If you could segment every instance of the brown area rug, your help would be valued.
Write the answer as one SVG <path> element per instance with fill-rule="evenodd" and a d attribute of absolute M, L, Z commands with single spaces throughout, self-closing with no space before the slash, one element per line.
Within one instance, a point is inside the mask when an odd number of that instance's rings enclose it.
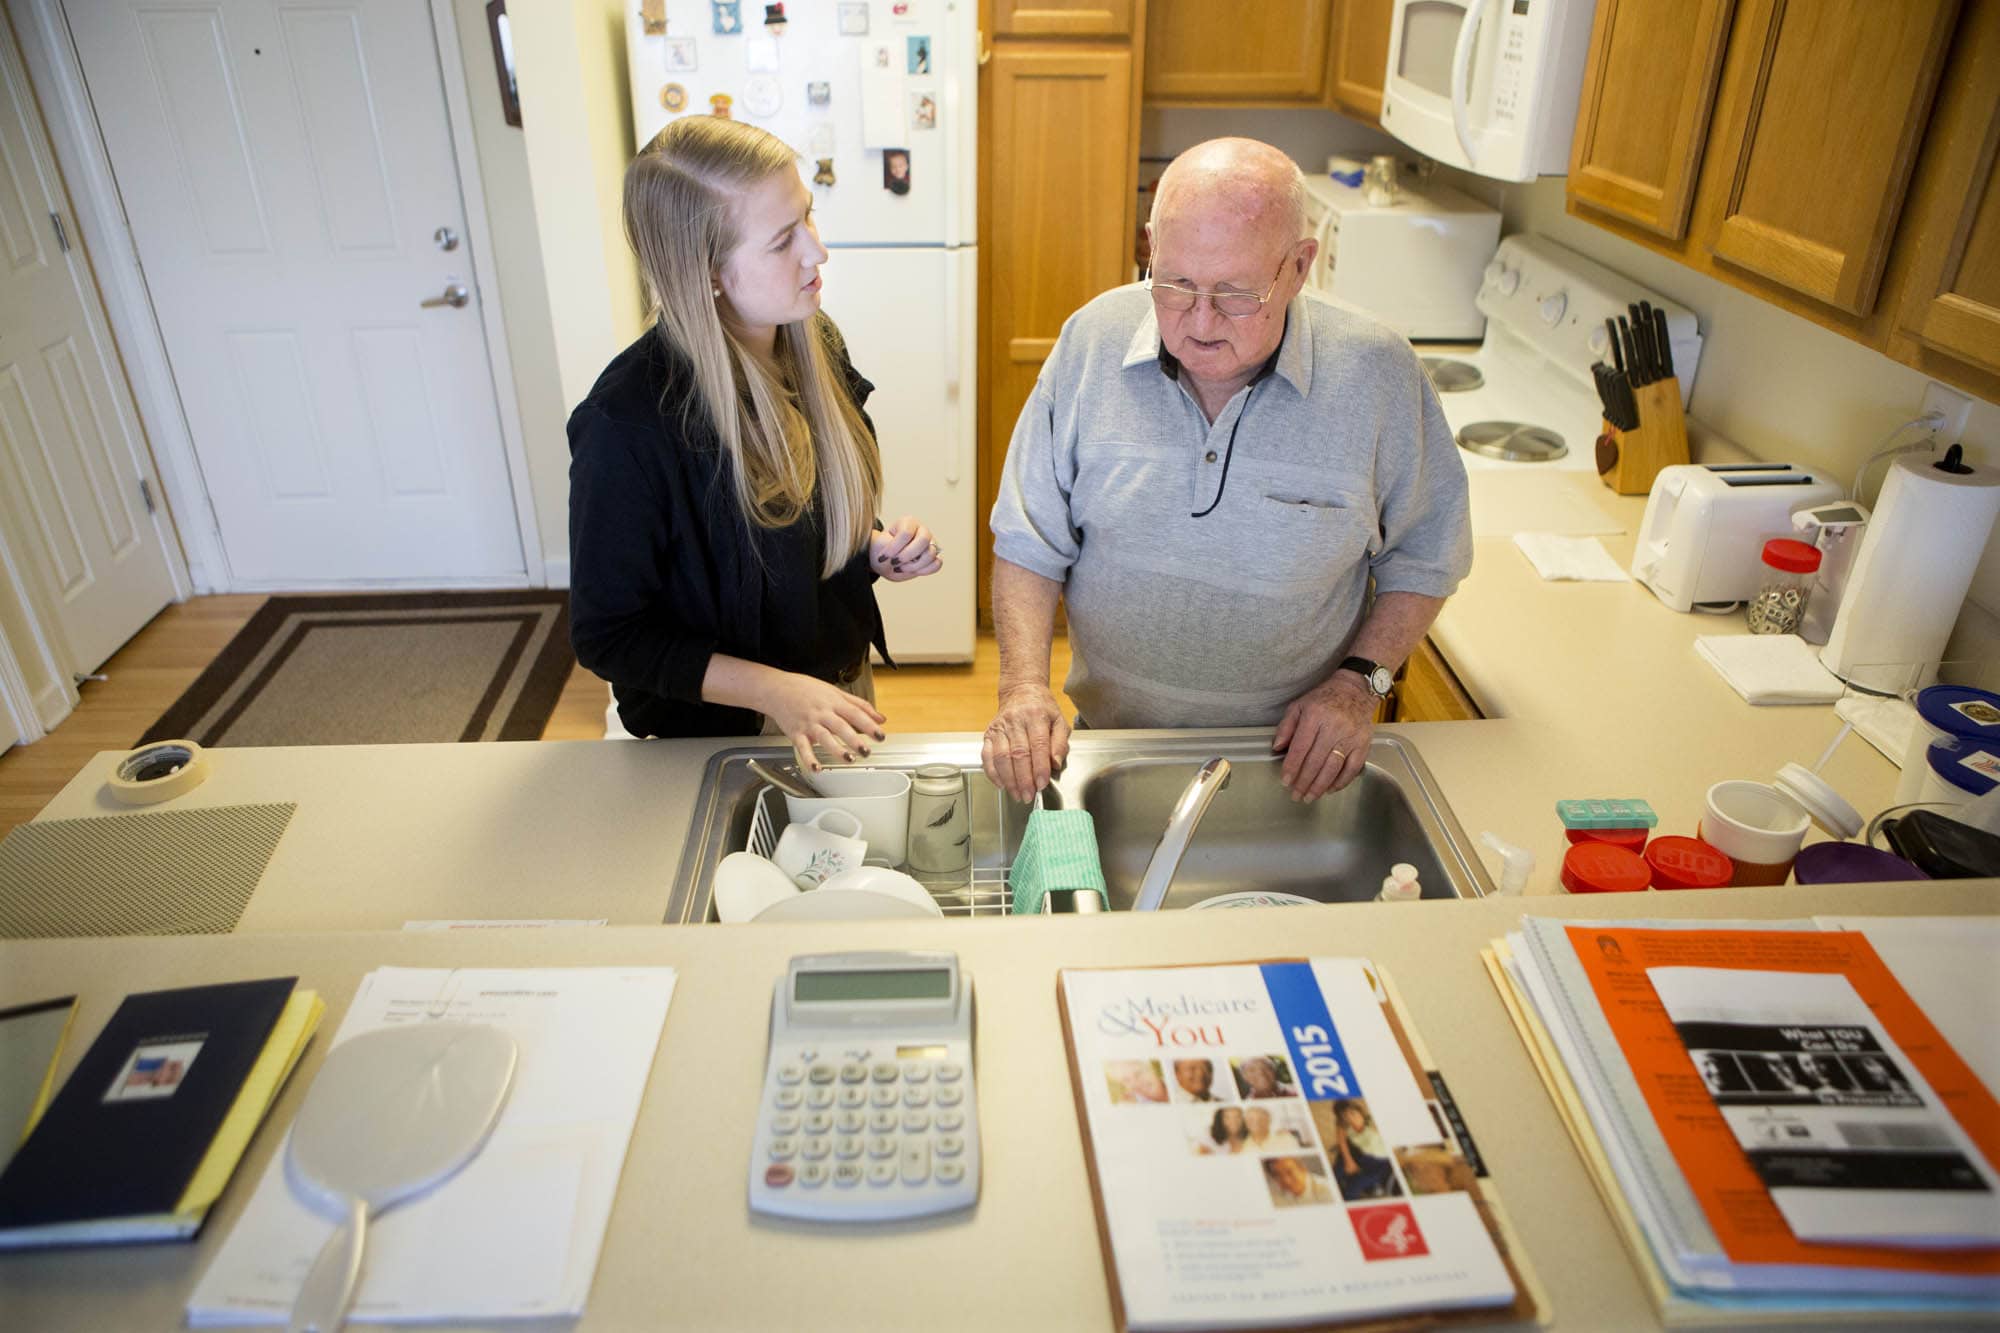
<path fill-rule="evenodd" d="M 272 597 L 137 744 L 183 737 L 207 746 L 315 745 L 539 739 L 573 667 L 565 591 L 526 590 Z"/>

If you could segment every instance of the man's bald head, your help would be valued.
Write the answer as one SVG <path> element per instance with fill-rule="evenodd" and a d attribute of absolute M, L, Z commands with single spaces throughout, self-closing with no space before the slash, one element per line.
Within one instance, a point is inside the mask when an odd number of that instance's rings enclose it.
<path fill-rule="evenodd" d="M 1202 220 L 1218 211 L 1267 236 L 1273 246 L 1286 247 L 1306 236 L 1306 198 L 1302 175 L 1290 158 L 1268 144 L 1245 138 L 1217 138 L 1194 146 L 1177 156 L 1157 182 L 1150 220 L 1154 231 L 1181 221 Z"/>

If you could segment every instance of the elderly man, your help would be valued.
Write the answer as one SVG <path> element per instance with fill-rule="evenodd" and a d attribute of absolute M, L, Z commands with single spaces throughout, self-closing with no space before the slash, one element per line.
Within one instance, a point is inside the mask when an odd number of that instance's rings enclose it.
<path fill-rule="evenodd" d="M 1305 234 L 1303 188 L 1294 164 L 1257 141 L 1221 138 L 1186 151 L 1161 176 L 1148 229 L 1153 262 L 1148 281 L 1100 295 L 1070 318 L 1017 422 L 994 512 L 993 604 L 1001 661 L 998 715 L 984 737 L 983 764 L 993 781 L 1024 801 L 1047 784 L 1067 754 L 1070 728 L 1048 683 L 1055 605 L 1066 597 L 1074 664 L 1066 685 L 1081 724 L 1097 727 L 1272 726 L 1291 795 L 1310 801 L 1353 780 L 1365 763 L 1376 703 L 1471 564 L 1465 473 L 1437 402 L 1408 343 L 1376 323 L 1300 296 L 1318 245 Z"/>

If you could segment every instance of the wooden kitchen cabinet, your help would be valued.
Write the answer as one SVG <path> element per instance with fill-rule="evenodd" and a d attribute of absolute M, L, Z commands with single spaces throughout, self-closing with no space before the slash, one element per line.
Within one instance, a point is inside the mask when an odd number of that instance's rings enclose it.
<path fill-rule="evenodd" d="M 1337 109 L 1368 124 L 1379 124 L 1393 17 L 1394 0 L 1333 0 L 1328 100 Z"/>
<path fill-rule="evenodd" d="M 1134 30 L 1134 0 L 992 0 L 992 31 L 996 36 L 1093 37 L 1130 36 Z"/>
<path fill-rule="evenodd" d="M 1236 0 L 1148 0 L 1143 94 L 1148 103 L 1315 103 L 1323 101 L 1328 74 L 1328 35 L 1332 0 L 1260 0 L 1252 5 Z"/>
<path fill-rule="evenodd" d="M 1569 198 L 1673 239 L 1685 234 L 1735 0 L 1603 0 L 1596 13 L 1566 185 Z"/>
<path fill-rule="evenodd" d="M 1483 714 L 1427 636 L 1406 663 L 1395 690 L 1393 720 L 1398 723 L 1481 719 Z"/>

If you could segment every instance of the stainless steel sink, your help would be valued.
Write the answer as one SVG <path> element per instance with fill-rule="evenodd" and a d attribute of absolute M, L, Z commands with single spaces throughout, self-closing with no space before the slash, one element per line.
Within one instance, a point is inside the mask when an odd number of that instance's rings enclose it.
<path fill-rule="evenodd" d="M 1165 906 L 1180 909 L 1221 894 L 1260 888 L 1329 902 L 1370 900 L 1394 862 L 1416 866 L 1426 898 L 1479 897 L 1492 889 L 1482 863 L 1413 746 L 1400 736 L 1376 734 L 1364 773 L 1346 789 L 1310 805 L 1294 802 L 1279 783 L 1280 758 L 1268 753 L 1269 731 L 1078 732 L 1064 772 L 1044 796 L 1044 806 L 1085 809 L 1093 814 L 1110 907 L 1129 909 L 1175 802 L 1202 762 L 1219 754 L 1235 766 L 1229 785 L 1214 798 L 1185 854 Z M 926 763 L 953 763 L 966 772 L 973 832 L 971 868 L 955 875 L 921 876 L 949 915 L 998 915 L 1008 910 L 1004 876 L 1020 843 L 1029 810 L 994 788 L 980 770 L 977 741 L 882 746 L 870 759 L 872 766 L 911 769 Z M 707 766 L 665 918 L 670 924 L 714 920 L 709 881 L 722 856 L 750 845 L 763 784 L 747 769 L 750 758 L 782 759 L 791 753 L 781 746 L 719 751 Z M 768 835 L 775 837 L 785 822 L 784 802 L 774 792 L 765 804 Z"/>

